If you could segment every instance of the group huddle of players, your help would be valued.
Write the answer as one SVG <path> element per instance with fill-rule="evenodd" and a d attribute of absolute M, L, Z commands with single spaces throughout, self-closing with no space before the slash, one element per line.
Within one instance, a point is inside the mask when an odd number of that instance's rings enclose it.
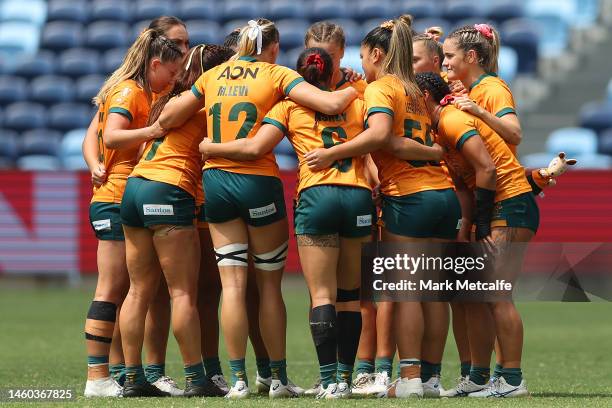
<path fill-rule="evenodd" d="M 364 77 L 340 66 L 346 44 L 341 26 L 330 22 L 314 23 L 305 34 L 305 45 L 294 70 L 275 64 L 281 39 L 273 23 L 265 19 L 254 20 L 227 36 L 225 45 L 200 44 L 190 48 L 185 24 L 174 16 L 155 19 L 129 49 L 121 66 L 109 77 L 94 100 L 98 108 L 83 142 L 83 154 L 91 171 L 94 190 L 89 216 L 98 241 L 98 285 L 84 325 L 89 363 L 85 396 L 221 396 L 244 399 L 250 395 L 245 359 L 249 337 L 257 359 L 256 389 L 274 398 L 295 397 L 305 393 L 328 399 L 365 395 L 398 398 L 427 396 L 514 397 L 529 395 L 520 370 L 524 327 L 513 302 L 450 303 L 436 302 L 368 302 L 360 300 L 360 253 L 362 243 L 377 239 L 384 242 L 419 242 L 482 241 L 502 249 L 509 242 L 528 242 L 536 233 L 540 219 L 535 197 L 572 163 L 561 156 L 549 168 L 524 171 L 515 154 L 522 135 L 511 90 L 496 74 L 500 35 L 486 23 L 456 28 L 440 43 L 441 30 L 433 28 L 422 34 L 413 32 L 411 16 L 405 15 L 372 28 L 360 45 Z M 313 388 L 306 391 L 288 380 L 286 354 L 286 313 L 280 285 L 288 249 L 288 228 L 283 186 L 272 149 L 286 136 L 300 161 L 294 207 L 294 226 L 303 274 L 310 293 L 309 322 L 321 376 Z M 461 363 L 461 380 L 449 391 L 440 385 L 441 363 L 451 318 Z M 165 374 L 165 357 L 170 321 L 184 362 L 185 389 Z M 223 375 L 218 353 L 219 314 L 232 375 L 228 382 Z M 399 355 L 398 380 L 391 382 L 394 353 Z M 491 377 L 489 364 L 494 349 L 497 364 Z"/>

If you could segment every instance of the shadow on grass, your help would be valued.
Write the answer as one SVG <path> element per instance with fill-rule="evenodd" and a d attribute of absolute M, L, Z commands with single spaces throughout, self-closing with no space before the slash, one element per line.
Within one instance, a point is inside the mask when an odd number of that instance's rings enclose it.
<path fill-rule="evenodd" d="M 531 397 L 539 397 L 562 398 L 599 398 L 597 397 L 604 398 L 612 398 L 612 393 L 575 393 L 545 392 L 540 393 L 531 393 Z"/>

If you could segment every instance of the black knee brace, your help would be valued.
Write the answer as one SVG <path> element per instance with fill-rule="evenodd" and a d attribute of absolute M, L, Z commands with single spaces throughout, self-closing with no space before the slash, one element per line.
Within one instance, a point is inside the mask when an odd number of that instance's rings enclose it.
<path fill-rule="evenodd" d="M 87 319 L 97 320 L 111 322 L 116 322 L 116 311 L 117 307 L 114 303 L 102 301 L 93 301 L 90 307 L 87 315 Z"/>
<path fill-rule="evenodd" d="M 337 297 L 336 301 L 339 302 L 345 302 L 356 301 L 360 300 L 360 288 L 352 289 L 348 290 L 339 288 L 337 290 Z"/>

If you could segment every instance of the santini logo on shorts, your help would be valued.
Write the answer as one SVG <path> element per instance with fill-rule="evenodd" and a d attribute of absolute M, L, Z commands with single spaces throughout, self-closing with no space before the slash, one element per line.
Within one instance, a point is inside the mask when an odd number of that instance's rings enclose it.
<path fill-rule="evenodd" d="M 262 218 L 276 213 L 277 211 L 276 207 L 274 203 L 269 204 L 269 205 L 262 207 L 251 209 L 249 209 L 249 213 L 251 218 L 255 219 L 256 218 Z"/>
<path fill-rule="evenodd" d="M 372 224 L 372 215 L 370 214 L 366 215 L 363 215 L 357 216 L 357 219 L 356 226 L 359 227 L 371 226 Z"/>
<path fill-rule="evenodd" d="M 111 229 L 111 220 L 109 219 L 103 219 L 105 220 L 101 220 L 93 221 L 93 226 L 96 231 L 107 230 Z"/>
<path fill-rule="evenodd" d="M 144 215 L 170 216 L 174 215 L 173 206 L 171 205 L 146 204 L 145 204 L 143 206 Z"/>

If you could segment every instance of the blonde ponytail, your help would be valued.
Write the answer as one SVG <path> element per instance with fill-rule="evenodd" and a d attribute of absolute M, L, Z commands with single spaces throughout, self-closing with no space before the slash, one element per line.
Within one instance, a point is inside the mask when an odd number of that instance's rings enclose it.
<path fill-rule="evenodd" d="M 123 81 L 131 79 L 137 81 L 148 93 L 152 93 L 147 79 L 147 72 L 151 58 L 159 58 L 162 63 L 175 61 L 182 58 L 183 54 L 179 47 L 164 36 L 159 35 L 155 29 L 148 29 L 143 31 L 128 50 L 120 67 L 115 70 L 105 82 L 98 93 L 93 99 L 93 103 L 98 106 L 104 102 L 113 88 Z"/>

